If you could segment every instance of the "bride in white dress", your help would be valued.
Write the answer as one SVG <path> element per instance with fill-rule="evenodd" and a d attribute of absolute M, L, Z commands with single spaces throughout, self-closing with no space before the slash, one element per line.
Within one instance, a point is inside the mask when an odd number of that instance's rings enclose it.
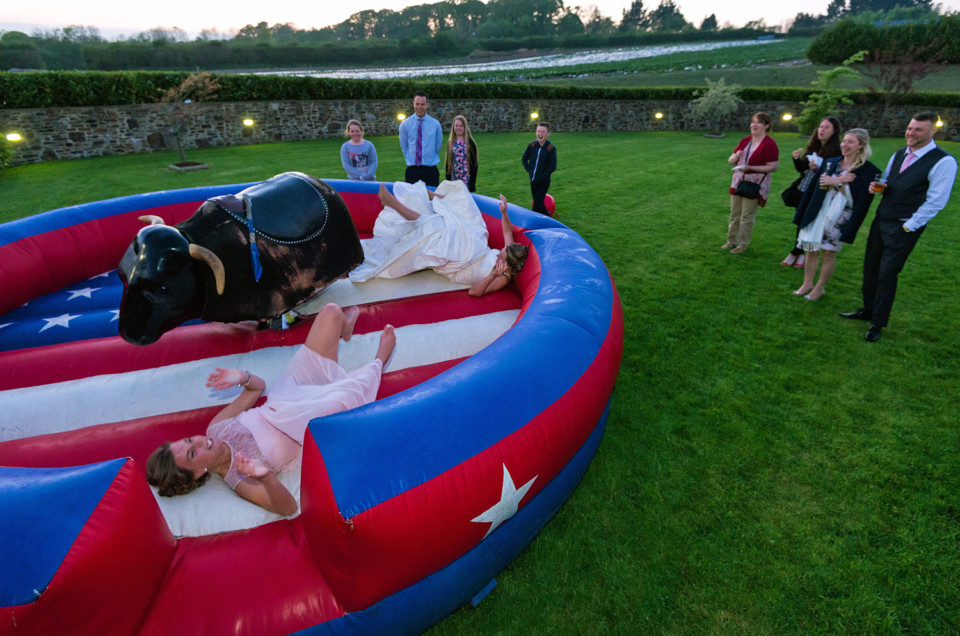
<path fill-rule="evenodd" d="M 456 282 L 471 285 L 470 295 L 479 296 L 501 289 L 522 269 L 528 249 L 514 241 L 513 228 L 508 216 L 506 199 L 501 195 L 500 202 L 504 248 L 499 250 L 489 248 L 486 224 L 472 196 L 463 181 L 443 181 L 435 192 L 428 191 L 422 181 L 415 184 L 395 183 L 392 194 L 381 184 L 379 196 L 384 206 L 375 223 L 373 239 L 363 241 L 365 261 L 350 273 L 350 281 L 363 282 L 375 277 L 396 278 L 424 269 L 430 269 Z"/>

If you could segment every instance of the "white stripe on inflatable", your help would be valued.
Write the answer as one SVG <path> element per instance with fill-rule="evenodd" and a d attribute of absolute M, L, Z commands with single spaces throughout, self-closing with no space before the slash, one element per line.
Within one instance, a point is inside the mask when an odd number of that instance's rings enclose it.
<path fill-rule="evenodd" d="M 465 289 L 470 286 L 456 283 L 431 271 L 421 271 L 396 279 L 383 279 L 377 278 L 361 283 L 355 283 L 347 279 L 338 280 L 330 285 L 316 297 L 294 308 L 298 313 L 310 315 L 318 312 L 324 304 L 332 302 L 344 307 L 371 303 L 456 290 Z"/>
<path fill-rule="evenodd" d="M 0 391 L 0 441 L 77 429 L 97 424 L 115 422 L 227 403 L 233 399 L 239 390 L 214 391 L 203 386 L 207 376 L 215 367 L 249 369 L 266 380 L 268 388 L 291 359 L 295 348 L 291 346 L 266 348 L 247 353 L 214 357 L 133 372 L 96 376 L 47 385 Z M 385 370 L 392 371 L 471 356 L 495 341 L 513 325 L 519 314 L 518 309 L 436 323 L 408 325 L 397 329 L 397 347 Z M 355 335 L 351 340 L 340 344 L 339 362 L 348 371 L 359 367 L 375 357 L 380 332 Z"/>

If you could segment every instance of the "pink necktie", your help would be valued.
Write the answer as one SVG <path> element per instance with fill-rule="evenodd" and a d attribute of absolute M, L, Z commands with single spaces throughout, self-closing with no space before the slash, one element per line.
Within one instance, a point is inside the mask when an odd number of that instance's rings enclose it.
<path fill-rule="evenodd" d="M 416 166 L 420 166 L 422 162 L 422 123 L 423 119 L 421 117 L 418 121 L 418 128 L 416 141 L 415 164 Z"/>
<path fill-rule="evenodd" d="M 915 157 L 915 155 L 913 152 L 909 152 L 903 162 L 900 168 L 900 173 L 902 173 L 911 163 Z"/>

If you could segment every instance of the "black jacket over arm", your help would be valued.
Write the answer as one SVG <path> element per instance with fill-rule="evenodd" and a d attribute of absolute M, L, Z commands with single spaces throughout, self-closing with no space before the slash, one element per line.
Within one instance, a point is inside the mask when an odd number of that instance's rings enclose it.
<path fill-rule="evenodd" d="M 853 202 L 853 211 L 851 217 L 841 228 L 840 240 L 845 243 L 852 244 L 859 229 L 866 217 L 873 199 L 874 195 L 868 192 L 869 185 L 880 171 L 875 165 L 868 161 L 853 171 L 855 178 L 849 185 Z M 818 170 L 816 176 L 797 207 L 793 222 L 801 229 L 814 222 L 823 204 L 825 195 L 828 191 L 819 189 L 819 179 L 828 169 L 832 174 L 836 167 L 842 160 L 842 156 L 826 160 Z"/>

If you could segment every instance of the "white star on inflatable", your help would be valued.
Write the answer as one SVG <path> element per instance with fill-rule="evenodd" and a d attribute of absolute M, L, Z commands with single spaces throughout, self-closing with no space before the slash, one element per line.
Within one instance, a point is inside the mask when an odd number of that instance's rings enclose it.
<path fill-rule="evenodd" d="M 13 324 L 14 323 L 2 323 L 4 324 L 0 324 L 0 329 L 4 328 Z"/>
<path fill-rule="evenodd" d="M 55 326 L 59 326 L 69 328 L 69 321 L 80 316 L 80 315 L 63 314 L 61 316 L 49 318 L 43 318 L 48 323 L 37 333 L 40 333 Z"/>
<path fill-rule="evenodd" d="M 86 287 L 86 288 L 74 290 L 67 290 L 70 295 L 67 299 L 68 301 L 80 297 L 92 298 L 92 293 L 102 288 L 96 288 Z"/>
<path fill-rule="evenodd" d="M 502 523 L 517 514 L 519 504 L 538 476 L 535 476 L 518 490 L 515 486 L 512 478 L 504 463 L 503 468 L 503 483 L 500 501 L 477 517 L 470 521 L 480 523 L 491 523 L 491 526 L 483 538 L 488 536 Z"/>
<path fill-rule="evenodd" d="M 96 291 L 100 289 L 99 287 L 85 287 L 82 289 L 68 289 L 67 292 L 71 296 L 66 300 L 72 300 L 75 298 L 79 298 L 82 296 L 85 298 L 92 298 L 91 294 Z"/>
<path fill-rule="evenodd" d="M 110 276 L 110 272 L 104 272 L 91 277 L 87 280 L 92 280 L 96 278 L 101 278 Z"/>
<path fill-rule="evenodd" d="M 116 309 L 114 310 L 110 310 L 113 315 L 113 316 L 109 322 L 118 321 L 120 309 Z"/>

